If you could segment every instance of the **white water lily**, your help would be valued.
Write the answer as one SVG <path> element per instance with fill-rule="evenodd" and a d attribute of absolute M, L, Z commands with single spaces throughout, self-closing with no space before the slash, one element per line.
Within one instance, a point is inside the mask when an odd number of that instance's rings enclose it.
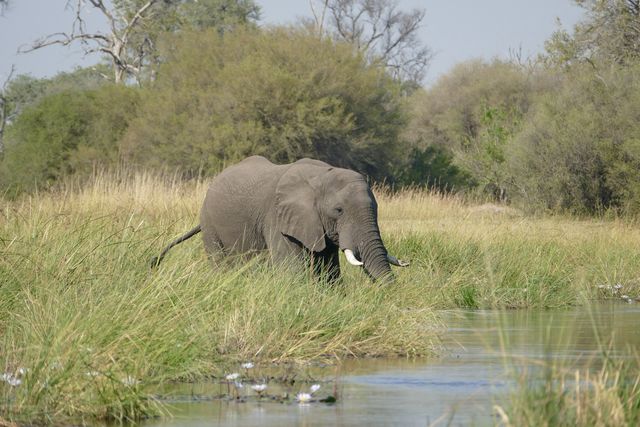
<path fill-rule="evenodd" d="M 22 382 L 21 380 L 10 373 L 5 373 L 0 376 L 1 380 L 6 382 L 10 385 L 14 387 L 20 386 Z"/>
<path fill-rule="evenodd" d="M 315 393 L 317 391 L 321 388 L 320 384 L 313 384 L 310 388 L 311 394 Z"/>
<path fill-rule="evenodd" d="M 306 403 L 310 401 L 312 397 L 312 395 L 308 393 L 305 393 L 301 392 L 296 395 L 296 400 L 301 403 Z"/>
<path fill-rule="evenodd" d="M 227 375 L 226 374 L 225 379 L 228 381 L 233 381 L 240 377 L 238 373 L 232 373 Z"/>
<path fill-rule="evenodd" d="M 266 390 L 267 388 L 267 384 L 263 384 L 256 384 L 250 387 L 259 394 L 260 394 Z"/>
<path fill-rule="evenodd" d="M 250 369 L 254 367 L 254 364 L 251 362 L 246 362 L 241 365 L 242 368 L 246 369 Z"/>
<path fill-rule="evenodd" d="M 22 382 L 23 381 L 15 377 L 8 380 L 7 381 L 8 384 L 14 387 L 20 386 Z"/>

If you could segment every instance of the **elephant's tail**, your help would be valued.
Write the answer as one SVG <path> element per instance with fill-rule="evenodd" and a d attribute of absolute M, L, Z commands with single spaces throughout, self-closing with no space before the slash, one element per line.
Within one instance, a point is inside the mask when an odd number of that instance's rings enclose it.
<path fill-rule="evenodd" d="M 188 239 L 201 232 L 201 225 L 198 225 L 187 233 L 171 242 L 161 253 L 160 255 L 151 259 L 151 268 L 157 267 L 163 259 L 169 250 L 174 246 Z"/>

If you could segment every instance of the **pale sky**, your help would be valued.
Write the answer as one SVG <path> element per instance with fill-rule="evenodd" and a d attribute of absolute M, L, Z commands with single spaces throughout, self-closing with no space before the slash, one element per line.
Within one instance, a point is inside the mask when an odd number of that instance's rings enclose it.
<path fill-rule="evenodd" d="M 544 41 L 558 28 L 557 23 L 558 18 L 564 27 L 570 30 L 583 16 L 583 10 L 575 5 L 572 0 L 398 0 L 399 8 L 407 10 L 418 7 L 426 9 L 426 16 L 419 36 L 436 54 L 431 63 L 426 79 L 427 84 L 431 83 L 457 63 L 474 58 L 491 59 L 495 57 L 507 58 L 510 50 L 521 50 L 525 57 L 542 52 Z M 17 55 L 16 51 L 20 45 L 27 45 L 39 37 L 55 32 L 70 31 L 74 15 L 64 8 L 68 0 L 13 0 L 12 5 L 0 18 L 0 83 L 14 63 L 18 74 L 28 73 L 36 77 L 52 76 L 61 71 L 68 71 L 77 66 L 90 66 L 99 60 L 97 56 L 84 58 L 79 45 L 68 47 L 53 46 L 34 52 Z M 309 0 L 256 0 L 262 7 L 262 25 L 294 23 L 297 18 L 311 16 Z M 105 29 L 106 24 L 95 11 L 86 15 L 88 29 Z"/>

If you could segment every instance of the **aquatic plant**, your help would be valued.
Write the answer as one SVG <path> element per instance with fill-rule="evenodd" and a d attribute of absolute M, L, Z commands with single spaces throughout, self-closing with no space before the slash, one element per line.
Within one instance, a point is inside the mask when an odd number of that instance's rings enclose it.
<path fill-rule="evenodd" d="M 300 403 L 302 404 L 307 403 L 312 399 L 312 395 L 310 393 L 300 392 L 296 394 L 296 400 Z"/>
<path fill-rule="evenodd" d="M 252 390 L 253 390 L 261 397 L 263 392 L 267 389 L 267 384 L 265 383 L 261 383 L 263 384 L 256 384 L 251 386 Z"/>

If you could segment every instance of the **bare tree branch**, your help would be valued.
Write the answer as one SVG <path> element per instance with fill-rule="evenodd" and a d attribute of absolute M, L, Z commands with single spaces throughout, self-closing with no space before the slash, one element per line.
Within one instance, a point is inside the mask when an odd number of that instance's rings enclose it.
<path fill-rule="evenodd" d="M 6 94 L 8 85 L 12 78 L 15 71 L 15 65 L 12 65 L 10 71 L 8 75 L 4 81 L 0 90 L 0 160 L 4 155 L 4 133 L 5 129 L 8 119 L 9 105 L 9 101 Z"/>
<path fill-rule="evenodd" d="M 425 15 L 425 11 L 421 9 L 415 9 L 409 12 L 405 12 L 398 9 L 396 0 L 324 0 L 324 6 L 330 11 L 330 24 L 333 30 L 334 38 L 346 41 L 365 54 L 372 63 L 376 63 L 386 67 L 392 76 L 402 81 L 410 81 L 418 83 L 422 80 L 432 56 L 431 51 L 418 39 L 418 32 Z"/>
<path fill-rule="evenodd" d="M 80 42 L 84 47 L 85 55 L 101 52 L 111 58 L 114 74 L 114 82 L 121 83 L 129 74 L 137 78 L 142 68 L 147 51 L 148 43 L 144 39 L 140 46 L 131 46 L 130 37 L 133 30 L 138 26 L 148 12 L 159 0 L 149 0 L 136 10 L 131 19 L 127 20 L 123 14 L 116 14 L 109 9 L 103 0 L 75 0 L 73 7 L 70 0 L 67 5 L 75 10 L 75 17 L 70 34 L 63 32 L 51 34 L 37 40 L 30 47 L 21 47 L 18 52 L 23 53 L 29 52 L 53 45 L 67 46 L 75 42 Z M 89 5 L 99 11 L 109 22 L 110 34 L 94 33 L 88 32 L 82 14 L 85 5 Z"/>
<path fill-rule="evenodd" d="M 318 33 L 321 39 L 323 36 L 325 18 L 329 0 L 322 0 L 322 11 L 319 17 L 314 6 L 314 0 L 310 0 L 309 2 L 312 13 L 314 17 L 315 25 L 318 30 Z"/>

